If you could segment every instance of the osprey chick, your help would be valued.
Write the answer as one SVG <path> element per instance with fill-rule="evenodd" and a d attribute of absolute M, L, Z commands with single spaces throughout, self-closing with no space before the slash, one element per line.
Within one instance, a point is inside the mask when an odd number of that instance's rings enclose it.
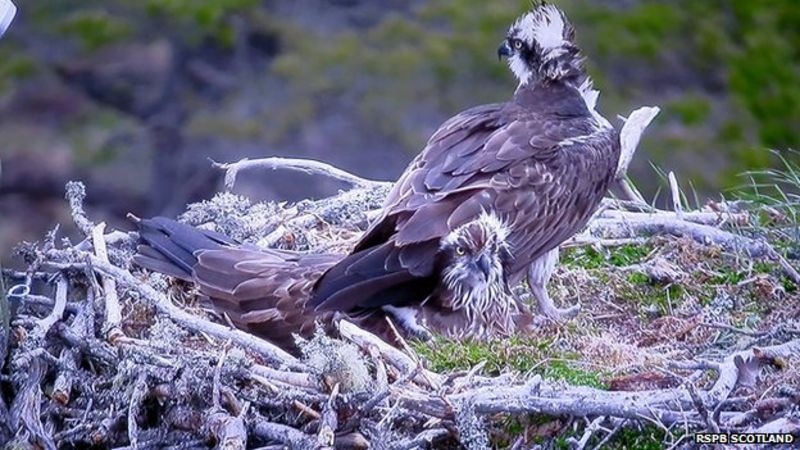
<path fill-rule="evenodd" d="M 317 320 L 330 325 L 336 311 L 319 314 L 308 305 L 314 284 L 323 273 L 346 256 L 331 254 L 307 254 L 241 245 L 220 234 L 202 230 L 161 217 L 138 221 L 140 237 L 144 244 L 140 246 L 134 260 L 140 266 L 194 283 L 216 311 L 227 315 L 236 326 L 291 350 L 294 346 L 293 333 L 310 338 Z M 507 231 L 503 223 L 491 214 L 482 214 L 475 220 L 455 229 L 443 238 L 435 258 L 438 269 L 436 275 L 427 280 L 431 294 L 422 302 L 416 304 L 402 301 L 344 312 L 347 318 L 391 342 L 395 340 L 385 319 L 389 314 L 406 336 L 427 337 L 429 330 L 454 337 L 474 336 L 479 337 L 510 333 L 516 320 L 525 319 L 518 304 L 507 289 L 503 269 L 510 255 L 505 239 Z"/>

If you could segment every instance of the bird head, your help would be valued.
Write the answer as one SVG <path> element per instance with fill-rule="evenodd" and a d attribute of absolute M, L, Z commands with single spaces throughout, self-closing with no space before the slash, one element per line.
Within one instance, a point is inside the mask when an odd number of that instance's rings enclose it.
<path fill-rule="evenodd" d="M 444 265 L 443 280 L 447 288 L 452 291 L 471 295 L 467 297 L 483 296 L 487 291 L 501 289 L 505 285 L 504 264 L 512 257 L 506 240 L 508 236 L 508 228 L 498 217 L 490 213 L 482 213 L 479 217 L 454 229 L 442 239 L 440 247 Z"/>
<path fill-rule="evenodd" d="M 574 42 L 575 31 L 563 12 L 554 6 L 542 4 L 519 17 L 510 27 L 506 37 L 498 49 L 498 58 L 506 57 L 510 68 L 522 85 L 544 80 L 554 80 L 583 76 L 581 53 Z"/>

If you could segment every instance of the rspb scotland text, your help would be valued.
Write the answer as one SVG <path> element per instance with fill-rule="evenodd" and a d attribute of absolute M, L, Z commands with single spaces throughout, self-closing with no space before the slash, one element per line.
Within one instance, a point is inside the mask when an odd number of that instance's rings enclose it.
<path fill-rule="evenodd" d="M 786 433 L 746 433 L 697 433 L 694 438 L 696 444 L 730 444 L 734 445 L 739 444 L 792 444 L 798 441 L 798 437 L 792 434 Z"/>

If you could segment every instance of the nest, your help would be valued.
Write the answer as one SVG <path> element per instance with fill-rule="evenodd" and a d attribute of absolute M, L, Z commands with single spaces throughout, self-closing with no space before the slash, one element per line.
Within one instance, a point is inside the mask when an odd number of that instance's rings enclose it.
<path fill-rule="evenodd" d="M 799 391 L 774 389 L 757 398 L 747 393 L 758 387 L 762 372 L 774 375 L 796 361 L 800 343 L 789 327 L 752 334 L 747 345 L 714 358 L 666 362 L 662 370 L 679 383 L 645 385 L 645 390 L 623 383 L 617 391 L 575 385 L 534 375 L 508 371 L 486 376 L 480 364 L 466 371 L 434 373 L 408 344 L 398 349 L 345 321 L 339 323 L 340 341 L 320 333 L 300 344 L 302 357 L 292 356 L 271 344 L 221 323 L 195 303 L 191 287 L 130 266 L 136 242 L 135 233 L 105 232 L 103 224 L 94 224 L 83 212 L 84 186 L 71 182 L 66 191 L 75 222 L 87 237 L 81 243 L 60 242 L 55 231 L 39 243 L 23 245 L 19 251 L 29 265 L 27 272 L 3 272 L 9 282 L 3 332 L 4 390 L 0 398 L 0 442 L 9 442 L 12 448 L 126 448 L 137 449 L 244 448 L 341 449 L 484 448 L 497 444 L 494 431 L 508 419 L 530 422 L 532 417 L 545 417 L 569 431 L 573 448 L 601 447 L 621 429 L 656 424 L 674 444 L 691 443 L 691 431 L 776 431 L 797 433 Z M 255 203 L 227 192 L 187 208 L 182 221 L 225 233 L 245 243 L 313 252 L 347 251 L 379 208 L 391 185 L 364 181 L 353 189 L 323 200 L 295 203 Z M 753 257 L 775 256 L 769 244 L 720 229 L 721 214 L 707 211 L 669 212 L 627 207 L 624 202 L 611 202 L 586 230 L 564 246 L 601 246 L 661 236 L 682 236 L 704 246 L 748 252 Z M 579 345 L 624 364 L 641 364 L 650 358 L 615 346 L 612 334 Z M 505 446 L 530 449 L 536 442 L 527 432 L 511 436 Z M 676 268 L 662 264 L 641 270 L 655 277 L 680 277 Z M 683 324 L 665 323 L 663 327 L 676 334 Z M 730 212 L 723 221 L 746 219 Z"/>

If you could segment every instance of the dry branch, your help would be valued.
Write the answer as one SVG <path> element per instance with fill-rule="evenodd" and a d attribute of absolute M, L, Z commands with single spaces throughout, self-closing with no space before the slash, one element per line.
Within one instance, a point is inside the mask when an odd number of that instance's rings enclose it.
<path fill-rule="evenodd" d="M 111 277 L 106 276 L 102 278 L 103 288 L 103 296 L 105 300 L 105 315 L 104 334 L 112 344 L 120 338 L 124 338 L 120 325 L 122 318 L 116 287 L 116 281 Z M 105 223 L 101 222 L 92 229 L 91 234 L 96 256 L 99 260 L 105 263 L 109 263 L 104 232 L 105 228 Z"/>
<path fill-rule="evenodd" d="M 230 190 L 234 188 L 239 171 L 249 169 L 286 170 L 297 171 L 308 174 L 319 175 L 347 183 L 355 187 L 366 188 L 388 185 L 392 183 L 371 180 L 360 177 L 331 165 L 317 160 L 277 157 L 272 157 L 254 160 L 244 159 L 234 163 L 224 163 L 212 162 L 214 167 L 225 170 L 225 187 Z"/>

